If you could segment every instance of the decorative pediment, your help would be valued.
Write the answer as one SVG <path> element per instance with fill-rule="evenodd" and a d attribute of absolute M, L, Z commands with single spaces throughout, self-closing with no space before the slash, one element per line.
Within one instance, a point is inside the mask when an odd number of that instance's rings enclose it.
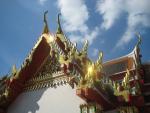
<path fill-rule="evenodd" d="M 142 78 L 140 75 L 141 64 L 139 51 L 140 52 L 139 46 L 141 42 L 141 38 L 139 34 L 138 36 L 139 40 L 135 47 L 134 51 L 132 53 L 117 59 L 104 63 L 103 62 L 103 54 L 104 53 L 100 52 L 98 58 L 95 62 L 90 59 L 87 54 L 88 48 L 88 41 L 86 40 L 81 50 L 78 50 L 77 45 L 71 42 L 63 32 L 60 23 L 60 14 L 58 14 L 58 27 L 57 32 L 53 35 L 49 32 L 48 25 L 46 18 L 47 10 L 44 14 L 44 29 L 42 34 L 30 53 L 21 66 L 18 70 L 13 65 L 12 73 L 10 77 L 5 77 L 0 80 L 0 105 L 9 106 L 5 104 L 9 104 L 23 91 L 31 91 L 50 87 L 55 88 L 61 85 L 65 84 L 69 84 L 73 89 L 76 84 L 77 91 L 77 95 L 84 99 L 85 101 L 90 102 L 94 101 L 98 104 L 103 106 L 105 109 L 113 107 L 120 102 L 117 97 L 123 96 L 124 102 L 129 102 L 129 96 L 140 96 L 140 81 Z M 130 80 L 136 76 L 135 75 L 139 77 L 137 79 Z M 131 91 L 136 88 L 135 95 Z M 132 87 L 130 86 L 132 83 L 136 83 Z M 122 84 L 119 84 L 121 80 Z M 111 103 L 115 101 L 115 103 Z"/>

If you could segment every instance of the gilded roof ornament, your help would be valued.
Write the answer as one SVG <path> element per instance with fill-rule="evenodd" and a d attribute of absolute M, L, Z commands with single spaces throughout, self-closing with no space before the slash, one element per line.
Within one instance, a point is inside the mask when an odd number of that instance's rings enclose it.
<path fill-rule="evenodd" d="M 137 32 L 135 33 L 138 39 L 138 41 L 136 45 L 136 47 L 139 47 L 140 43 L 141 45 L 142 38 L 140 34 L 140 33 Z"/>
<path fill-rule="evenodd" d="M 13 65 L 12 68 L 11 73 L 12 71 L 12 75 L 16 74 L 17 72 L 17 70 L 16 65 Z"/>
<path fill-rule="evenodd" d="M 131 77 L 129 70 L 127 68 L 126 73 L 126 74 L 124 78 L 123 77 L 122 86 L 125 88 L 123 89 L 129 90 L 130 88 L 129 79 L 130 81 L 130 75 Z"/>
<path fill-rule="evenodd" d="M 60 17 L 61 13 L 59 13 L 58 15 L 58 19 L 57 17 L 58 21 L 57 19 L 58 25 L 57 32 L 55 33 L 59 34 L 62 34 L 63 33 L 62 30 L 60 22 Z"/>
<path fill-rule="evenodd" d="M 88 44 L 88 40 L 86 40 L 82 49 L 81 52 L 82 53 L 86 55 L 87 55 Z"/>
<path fill-rule="evenodd" d="M 98 60 L 96 62 L 97 68 L 100 70 L 102 70 L 102 64 L 103 56 L 103 52 L 99 52 Z"/>
<path fill-rule="evenodd" d="M 141 33 L 136 33 L 138 32 L 135 33 L 138 39 L 138 41 L 135 47 L 136 49 L 135 54 L 134 52 L 135 56 L 135 61 L 136 59 L 135 63 L 138 69 L 139 67 L 140 69 L 141 64 L 140 53 L 140 48 L 139 47 L 141 43 L 142 39 L 141 35 L 139 34 Z"/>
<path fill-rule="evenodd" d="M 103 54 L 103 52 L 99 52 L 99 54 L 97 62 L 98 64 L 102 64 Z"/>
<path fill-rule="evenodd" d="M 44 14 L 44 25 L 45 23 L 44 27 L 43 34 L 45 33 L 49 33 L 48 23 L 47 22 L 46 15 L 48 12 L 49 11 L 45 11 Z"/>

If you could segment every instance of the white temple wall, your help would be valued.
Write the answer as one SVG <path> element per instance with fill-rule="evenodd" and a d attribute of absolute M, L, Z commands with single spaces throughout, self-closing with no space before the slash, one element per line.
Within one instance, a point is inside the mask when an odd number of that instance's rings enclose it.
<path fill-rule="evenodd" d="M 84 101 L 76 95 L 76 90 L 71 88 L 68 84 L 67 85 L 59 86 L 56 88 L 52 88 L 42 89 L 35 91 L 23 92 L 25 93 L 20 94 L 14 102 L 10 105 L 8 109 L 8 113 L 80 113 L 80 110 L 79 105 L 84 103 Z"/>

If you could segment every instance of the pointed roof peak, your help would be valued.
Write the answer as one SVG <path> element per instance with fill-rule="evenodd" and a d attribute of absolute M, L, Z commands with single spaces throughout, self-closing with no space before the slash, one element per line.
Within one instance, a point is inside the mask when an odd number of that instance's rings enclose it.
<path fill-rule="evenodd" d="M 62 34 L 63 33 L 60 22 L 60 17 L 61 13 L 58 14 L 58 19 L 57 17 L 58 21 L 57 19 L 58 25 L 57 32 L 55 33 L 60 34 Z"/>
<path fill-rule="evenodd" d="M 48 10 L 44 12 L 44 25 L 45 23 L 44 27 L 43 32 L 42 34 L 47 33 L 49 33 L 48 23 L 47 22 L 46 15 L 48 12 Z"/>
<path fill-rule="evenodd" d="M 142 38 L 139 32 L 136 32 L 135 35 L 137 36 L 138 40 L 136 45 L 138 48 L 141 44 Z"/>

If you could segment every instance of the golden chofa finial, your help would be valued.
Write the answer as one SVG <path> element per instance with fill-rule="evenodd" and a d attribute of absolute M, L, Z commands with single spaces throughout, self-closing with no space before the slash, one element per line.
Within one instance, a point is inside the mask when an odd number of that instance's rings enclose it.
<path fill-rule="evenodd" d="M 81 51 L 81 53 L 85 55 L 86 57 L 88 49 L 88 44 L 89 44 L 88 40 L 85 40 L 83 47 Z"/>
<path fill-rule="evenodd" d="M 103 56 L 103 52 L 99 52 L 99 54 L 98 58 L 96 62 L 96 65 L 99 71 L 102 71 L 102 64 Z"/>
<path fill-rule="evenodd" d="M 17 70 L 16 65 L 13 65 L 11 71 L 13 75 L 17 73 Z"/>
<path fill-rule="evenodd" d="M 138 48 L 141 43 L 142 39 L 142 38 L 140 34 L 140 33 L 137 32 L 135 33 L 138 39 L 138 41 L 136 45 Z"/>
<path fill-rule="evenodd" d="M 45 26 L 44 24 L 44 29 L 42 34 L 47 33 L 49 33 L 48 25 L 46 17 L 46 15 L 48 12 L 49 11 L 45 11 L 44 14 L 44 22 Z"/>
<path fill-rule="evenodd" d="M 58 25 L 57 32 L 55 33 L 59 34 L 62 34 L 63 33 L 62 30 L 60 22 L 60 17 L 61 13 L 59 13 L 58 16 L 57 20 L 58 19 L 57 21 Z"/>
<path fill-rule="evenodd" d="M 98 64 L 102 64 L 103 56 L 103 52 L 101 51 L 100 50 L 97 62 Z"/>

